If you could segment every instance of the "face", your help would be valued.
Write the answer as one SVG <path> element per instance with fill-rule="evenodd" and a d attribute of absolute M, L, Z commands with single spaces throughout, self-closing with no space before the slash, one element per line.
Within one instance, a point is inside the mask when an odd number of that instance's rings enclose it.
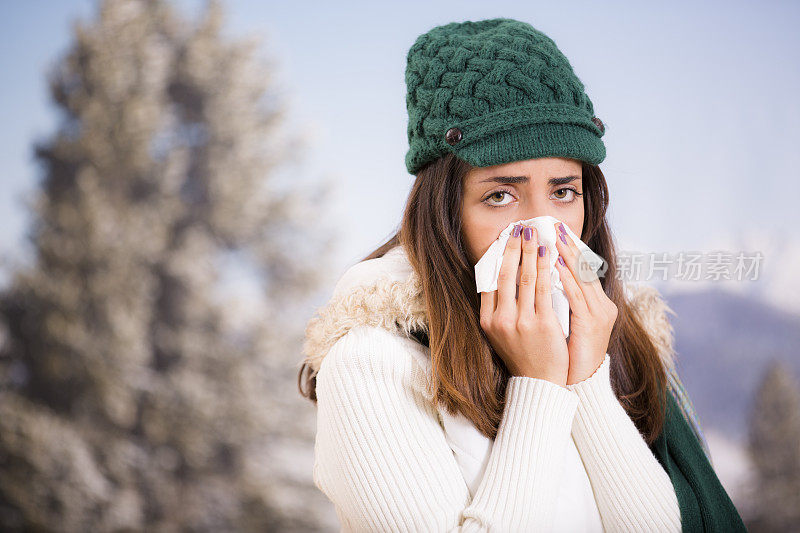
<path fill-rule="evenodd" d="M 470 170 L 465 177 L 462 210 L 462 230 L 468 256 L 473 266 L 508 225 L 514 221 L 549 215 L 561 220 L 579 237 L 582 233 L 584 214 L 582 180 L 582 165 L 580 161 L 557 157 L 548 157 L 525 160 L 487 167 L 477 167 Z"/>

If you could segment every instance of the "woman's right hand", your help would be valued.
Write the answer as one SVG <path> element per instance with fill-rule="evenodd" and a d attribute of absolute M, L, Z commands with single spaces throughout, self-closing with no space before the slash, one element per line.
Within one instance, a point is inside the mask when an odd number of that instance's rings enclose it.
<path fill-rule="evenodd" d="M 480 324 L 498 355 L 503 359 L 511 375 L 544 379 L 566 387 L 569 364 L 569 354 L 565 338 L 552 306 L 547 246 L 537 247 L 538 242 L 536 228 L 522 226 L 523 230 L 515 237 L 513 231 L 506 245 L 495 291 L 481 293 Z M 517 287 L 518 267 L 519 271 L 519 295 L 517 299 Z M 540 248 L 544 250 L 543 255 L 539 255 Z"/>

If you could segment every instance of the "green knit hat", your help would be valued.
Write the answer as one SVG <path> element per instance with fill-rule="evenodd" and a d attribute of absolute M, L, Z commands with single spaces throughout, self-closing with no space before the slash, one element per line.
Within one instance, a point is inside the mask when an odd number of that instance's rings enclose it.
<path fill-rule="evenodd" d="M 409 173 L 415 174 L 428 163 L 450 152 L 473 166 L 489 166 L 515 161 L 550 156 L 567 157 L 598 165 L 605 157 L 605 147 L 601 139 L 605 129 L 603 122 L 594 115 L 593 105 L 567 59 L 550 38 L 527 23 L 507 18 L 496 18 L 479 21 L 469 21 L 438 26 L 419 36 L 408 52 L 406 73 L 409 147 L 405 160 Z"/>

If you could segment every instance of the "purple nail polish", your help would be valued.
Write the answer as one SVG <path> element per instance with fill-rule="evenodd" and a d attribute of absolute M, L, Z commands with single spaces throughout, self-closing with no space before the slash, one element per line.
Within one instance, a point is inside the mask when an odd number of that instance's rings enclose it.
<path fill-rule="evenodd" d="M 559 236 L 562 242 L 562 243 L 567 244 L 567 243 L 564 232 L 563 234 L 562 232 Z"/>
<path fill-rule="evenodd" d="M 532 230 L 530 227 L 526 226 L 523 229 L 523 236 L 526 241 L 527 241 L 531 240 L 532 236 Z"/>
<path fill-rule="evenodd" d="M 562 233 L 565 233 L 566 231 L 564 226 L 563 223 L 559 222 L 559 228 Z"/>
<path fill-rule="evenodd" d="M 546 246 L 542 245 L 540 245 L 538 249 L 538 255 L 539 257 L 543 257 L 545 254 Z"/>
<path fill-rule="evenodd" d="M 560 256 L 558 256 L 557 260 L 562 266 L 566 266 L 564 261 L 562 257 Z"/>
<path fill-rule="evenodd" d="M 514 237 L 518 237 L 520 234 L 521 229 L 521 225 L 515 225 L 513 229 L 512 236 Z"/>

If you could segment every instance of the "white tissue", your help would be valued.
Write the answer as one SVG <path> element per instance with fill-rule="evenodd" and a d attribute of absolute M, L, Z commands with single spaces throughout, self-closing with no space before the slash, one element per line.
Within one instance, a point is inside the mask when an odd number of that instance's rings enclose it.
<path fill-rule="evenodd" d="M 518 224 L 537 228 L 539 244 L 545 245 L 548 249 L 552 302 L 553 308 L 566 338 L 569 334 L 569 304 L 561 282 L 559 273 L 555 265 L 558 255 L 555 239 L 558 238 L 555 225 L 559 220 L 551 216 L 541 216 L 525 220 L 519 220 L 508 225 L 475 265 L 475 277 L 478 292 L 490 292 L 497 289 L 497 280 L 500 270 L 506 245 L 514 226 Z M 571 230 L 567 224 L 563 224 L 566 231 L 580 251 L 579 261 L 586 262 L 596 274 L 601 268 L 605 271 L 605 261 L 593 251 Z"/>

